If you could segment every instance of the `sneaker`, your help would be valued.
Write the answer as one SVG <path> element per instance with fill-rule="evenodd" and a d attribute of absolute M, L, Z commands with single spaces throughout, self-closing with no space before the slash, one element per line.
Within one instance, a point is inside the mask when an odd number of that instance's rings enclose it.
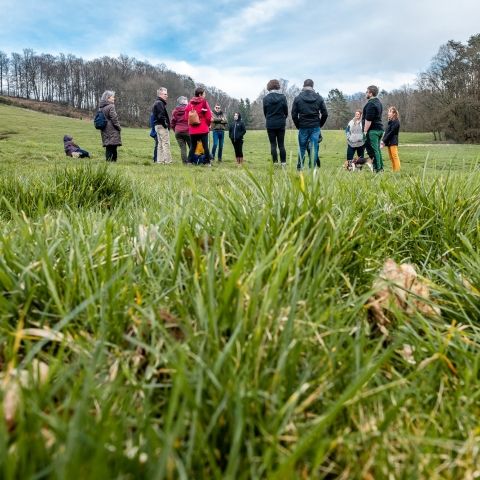
<path fill-rule="evenodd" d="M 281 168 L 284 169 L 288 166 L 287 165 L 284 161 L 282 164 L 281 162 Z"/>

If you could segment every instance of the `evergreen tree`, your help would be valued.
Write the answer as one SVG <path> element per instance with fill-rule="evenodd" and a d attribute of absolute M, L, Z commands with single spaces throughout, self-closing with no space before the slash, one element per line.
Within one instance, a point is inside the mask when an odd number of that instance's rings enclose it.
<path fill-rule="evenodd" d="M 353 114 L 350 110 L 347 100 L 342 92 L 336 88 L 329 91 L 326 102 L 329 115 L 327 122 L 327 127 L 333 129 L 344 129 L 353 115 Z"/>

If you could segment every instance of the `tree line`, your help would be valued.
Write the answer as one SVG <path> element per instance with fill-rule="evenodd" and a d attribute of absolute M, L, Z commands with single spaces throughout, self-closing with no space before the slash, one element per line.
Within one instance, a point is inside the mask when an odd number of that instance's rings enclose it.
<path fill-rule="evenodd" d="M 49 54 L 37 54 L 31 49 L 24 49 L 22 53 L 13 53 L 9 56 L 0 50 L 0 94 L 10 96 L 46 102 L 56 102 L 91 113 L 97 108 L 100 97 L 105 90 L 115 90 L 117 98 L 117 110 L 125 125 L 138 126 L 147 126 L 149 119 L 149 114 L 156 97 L 156 92 L 160 85 L 167 88 L 173 109 L 176 97 L 193 95 L 196 85 L 191 77 L 175 73 L 162 64 L 154 66 L 146 62 L 124 55 L 114 58 L 106 56 L 90 60 L 84 60 L 71 54 L 54 56 Z M 239 102 L 216 87 L 206 87 L 208 92 L 207 98 L 210 103 L 219 103 L 228 111 L 234 111 L 238 106 Z"/>
<path fill-rule="evenodd" d="M 169 97 L 172 102 L 179 96 L 192 94 L 196 85 L 192 78 L 172 72 L 163 64 L 153 66 L 148 63 L 123 55 L 117 58 L 104 57 L 86 61 L 72 55 L 36 54 L 32 49 L 25 49 L 22 54 L 13 53 L 9 56 L 0 50 L 0 94 L 50 102 L 58 102 L 91 112 L 97 107 L 99 97 L 107 88 L 117 91 L 117 108 L 125 125 L 147 125 L 149 112 L 159 86 L 165 86 L 169 91 Z M 480 141 L 480 34 L 475 34 L 465 43 L 452 40 L 441 46 L 426 70 L 419 75 L 414 85 L 404 86 L 389 92 L 382 90 L 379 95 L 385 106 L 395 105 L 401 113 L 402 131 L 431 131 L 436 140 L 450 140 L 475 143 Z M 219 103 L 230 118 L 235 110 L 240 112 L 248 128 L 260 129 L 265 127 L 262 100 L 267 91 L 263 90 L 255 100 L 233 98 L 217 88 L 205 86 L 209 104 Z M 346 96 L 340 89 L 332 88 L 326 99 L 329 115 L 325 129 L 343 129 L 352 117 L 356 109 L 361 109 L 365 103 L 364 92 Z M 294 99 L 302 89 L 285 79 L 280 79 L 281 91 L 286 95 L 290 110 Z M 287 128 L 294 128 L 290 117 L 287 123 Z"/>

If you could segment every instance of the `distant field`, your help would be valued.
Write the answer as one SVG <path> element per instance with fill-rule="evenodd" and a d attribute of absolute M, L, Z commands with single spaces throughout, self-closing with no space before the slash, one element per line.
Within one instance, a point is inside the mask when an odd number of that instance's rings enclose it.
<path fill-rule="evenodd" d="M 101 145 L 99 132 L 94 129 L 91 120 L 80 120 L 43 114 L 28 110 L 0 105 L 0 140 L 0 168 L 8 168 L 12 165 L 20 169 L 25 168 L 31 172 L 31 161 L 36 165 L 35 169 L 49 168 L 54 161 L 55 165 L 72 163 L 72 159 L 64 158 L 62 138 L 66 134 L 72 135 L 79 144 L 94 154 L 96 162 L 104 159 L 104 150 Z M 474 167 L 480 159 L 480 145 L 447 145 L 433 142 L 433 136 L 428 133 L 400 133 L 400 154 L 404 173 L 410 173 L 424 168 L 425 164 L 428 170 L 457 169 L 468 170 Z M 150 163 L 153 143 L 146 129 L 134 129 L 126 128 L 121 132 L 124 146 L 119 149 L 120 155 L 119 165 L 130 167 L 134 165 L 143 166 L 139 169 L 128 169 L 133 175 L 148 176 L 155 170 L 155 176 L 170 176 L 171 172 L 184 171 L 184 167 L 179 164 L 165 172 Z M 249 131 L 245 137 L 244 152 L 249 167 L 253 172 L 262 174 L 270 163 L 270 154 L 266 131 Z M 320 152 L 326 172 L 340 168 L 344 160 L 346 149 L 345 137 L 343 131 L 324 131 Z M 295 169 L 297 150 L 297 131 L 288 131 L 286 137 L 287 157 L 291 168 Z M 226 137 L 225 146 L 225 165 L 220 166 L 222 171 L 236 165 L 231 142 Z M 175 160 L 180 161 L 179 150 L 175 140 L 172 135 L 172 150 Z M 384 161 L 387 171 L 391 168 L 386 150 Z"/>
<path fill-rule="evenodd" d="M 0 478 L 5 479 L 299 479 L 477 479 L 480 462 L 480 252 L 480 146 L 434 144 L 429 134 L 401 133 L 402 172 L 393 174 L 387 157 L 384 175 L 342 170 L 346 143 L 342 131 L 325 131 L 321 146 L 322 170 L 296 174 L 296 132 L 287 132 L 289 168 L 284 171 L 272 168 L 266 132 L 247 132 L 245 147 L 246 168 L 237 168 L 228 139 L 223 164 L 212 168 L 181 166 L 177 146 L 172 138 L 175 165 L 161 166 L 150 163 L 153 144 L 147 130 L 123 129 L 118 165 L 106 165 L 99 135 L 90 122 L 57 117 L 0 105 Z M 388 259 L 415 264 L 419 282 L 384 286 L 398 301 L 386 298 L 379 313 L 379 272 Z M 67 133 L 95 156 L 91 162 L 65 158 L 62 140 Z"/>

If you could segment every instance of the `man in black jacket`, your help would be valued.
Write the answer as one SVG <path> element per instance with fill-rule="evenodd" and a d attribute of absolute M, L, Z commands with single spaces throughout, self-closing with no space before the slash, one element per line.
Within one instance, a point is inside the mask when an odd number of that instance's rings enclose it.
<path fill-rule="evenodd" d="M 304 81 L 303 91 L 294 99 L 292 110 L 292 118 L 294 123 L 298 130 L 299 154 L 297 169 L 299 171 L 303 170 L 304 160 L 307 144 L 310 142 L 313 152 L 313 167 L 320 166 L 320 162 L 318 153 L 319 147 L 319 139 L 321 128 L 326 122 L 328 115 L 327 109 L 323 98 L 313 90 L 314 81 L 310 79 Z M 312 166 L 309 159 L 309 169 Z"/>
<path fill-rule="evenodd" d="M 157 153 L 157 157 L 154 163 L 164 164 L 168 164 L 172 163 L 170 148 L 170 134 L 169 136 L 170 121 L 166 107 L 168 95 L 167 88 L 162 87 L 157 90 L 158 97 L 153 106 L 152 112 L 154 119 L 155 130 L 157 134 L 158 144 Z"/>
<path fill-rule="evenodd" d="M 367 103 L 364 107 L 362 116 L 363 130 L 365 141 L 365 147 L 371 162 L 373 163 L 373 170 L 377 173 L 383 171 L 383 161 L 380 146 L 383 133 L 382 115 L 383 107 L 380 101 L 377 97 L 378 93 L 378 87 L 371 85 L 367 89 L 366 93 Z"/>

